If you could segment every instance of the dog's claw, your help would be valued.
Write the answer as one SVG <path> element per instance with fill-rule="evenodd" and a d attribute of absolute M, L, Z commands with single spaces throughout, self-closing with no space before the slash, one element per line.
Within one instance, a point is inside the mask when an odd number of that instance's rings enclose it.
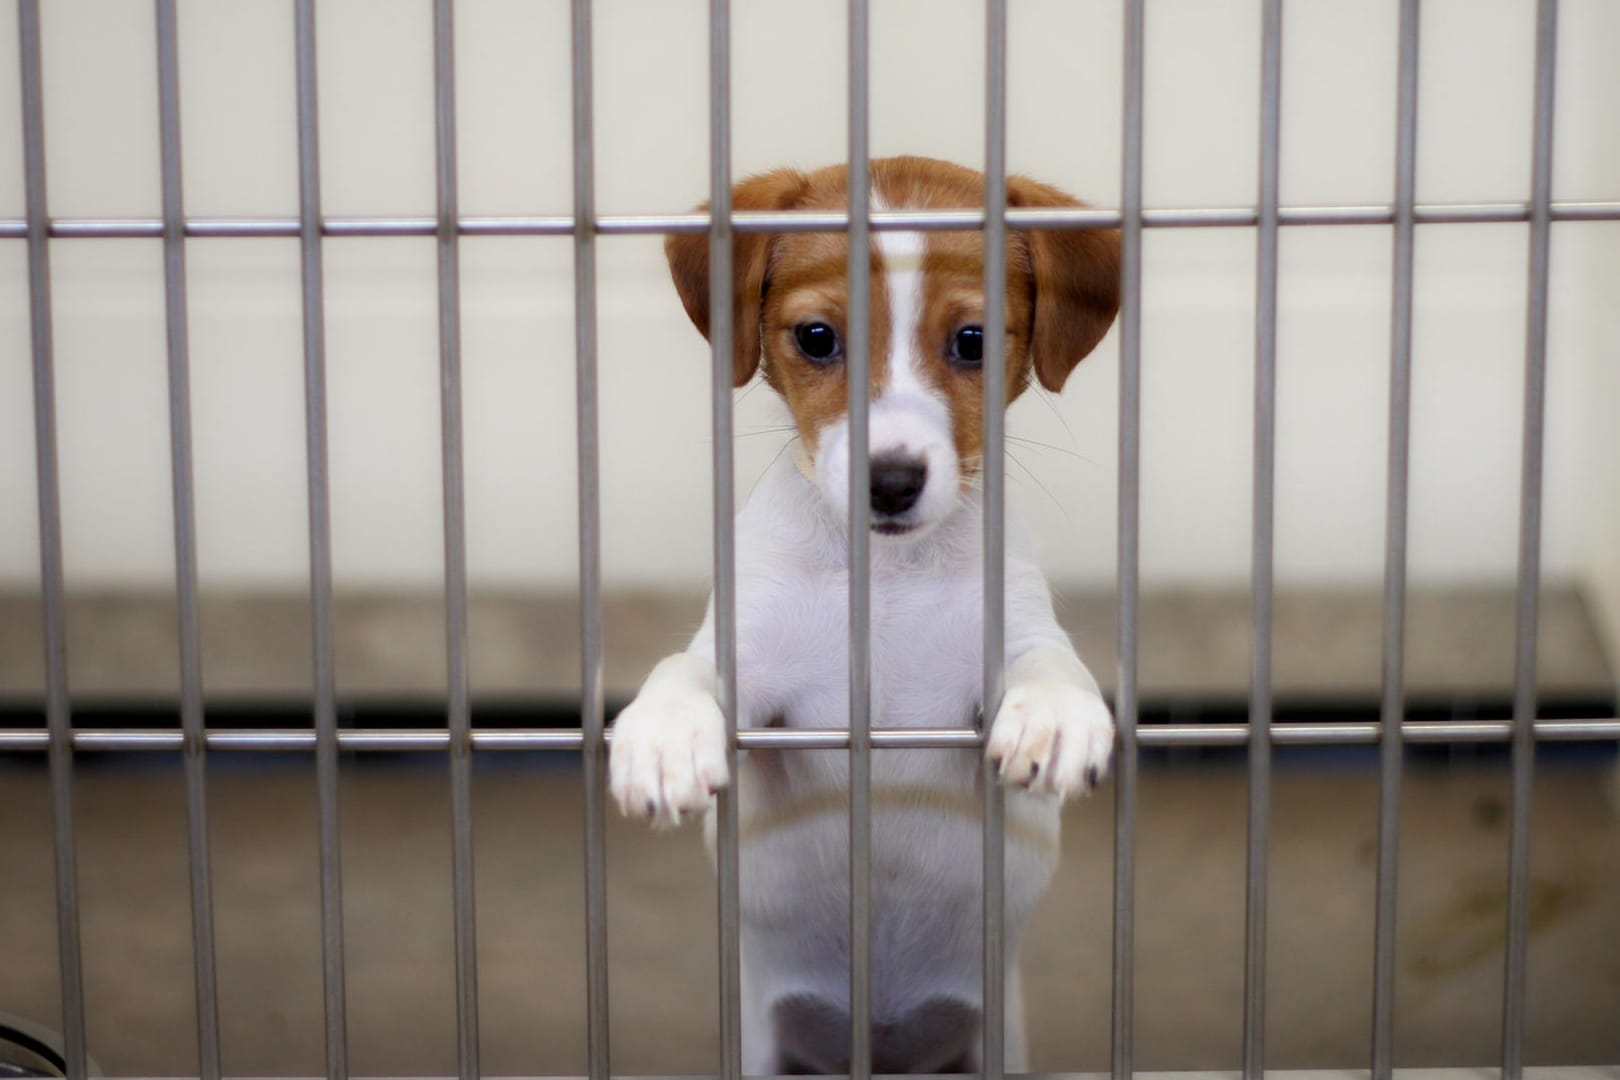
<path fill-rule="evenodd" d="M 644 692 L 616 718 L 609 762 L 609 778 L 613 793 L 625 811 L 659 828 L 675 827 L 705 809 L 716 788 L 723 787 L 728 780 L 724 752 L 724 718 L 711 695 L 689 688 Z"/>
<path fill-rule="evenodd" d="M 993 746 L 986 750 L 988 760 L 996 766 L 1002 781 L 1016 788 L 1063 798 L 1088 792 L 1106 771 L 1104 737 L 1113 738 L 1113 722 L 1100 698 L 1082 688 L 1055 682 L 1035 682 L 1010 688 L 990 734 Z"/>

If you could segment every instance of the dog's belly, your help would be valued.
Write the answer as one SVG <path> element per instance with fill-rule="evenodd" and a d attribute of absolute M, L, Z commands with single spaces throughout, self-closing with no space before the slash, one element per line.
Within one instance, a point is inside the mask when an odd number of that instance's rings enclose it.
<path fill-rule="evenodd" d="M 873 758 L 872 821 L 872 988 L 875 1015 L 901 1016 L 925 1000 L 943 995 L 977 1003 L 982 989 L 982 826 L 978 760 L 976 751 L 877 751 Z M 844 751 L 752 753 L 740 769 L 741 893 L 745 955 L 751 992 L 768 1002 L 789 993 L 809 991 L 834 1002 L 846 1002 L 849 977 L 849 895 L 847 757 Z M 1010 792 L 1005 823 L 1005 923 L 1009 952 L 1015 950 L 1027 917 L 1050 880 L 1058 853 L 1058 816 L 1054 803 Z"/>

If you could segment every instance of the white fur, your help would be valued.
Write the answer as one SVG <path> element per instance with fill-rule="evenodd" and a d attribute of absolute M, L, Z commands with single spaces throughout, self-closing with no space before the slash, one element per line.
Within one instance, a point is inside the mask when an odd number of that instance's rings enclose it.
<path fill-rule="evenodd" d="M 880 727 L 967 727 L 978 722 L 982 666 L 982 512 L 976 493 L 961 494 L 946 402 L 919 379 L 912 344 L 921 301 L 920 238 L 880 233 L 894 333 L 888 383 L 872 406 L 871 453 L 901 449 L 926 456 L 929 476 L 913 533 L 871 546 L 872 723 Z M 736 519 L 738 724 L 743 727 L 843 728 L 848 722 L 847 426 L 841 421 L 825 429 L 810 476 L 786 462 L 772 468 Z M 848 1009 L 848 755 L 833 751 L 756 751 L 742 757 L 737 779 L 742 839 L 743 1069 L 772 1074 L 779 1066 L 770 1008 L 788 994 L 811 994 Z M 973 751 L 878 751 L 872 758 L 873 1016 L 902 1018 L 932 997 L 979 1006 L 982 992 L 980 762 Z M 1007 690 L 985 749 L 1009 787 L 1006 820 L 1007 1069 L 1026 1066 L 1017 952 L 1023 926 L 1056 867 L 1060 798 L 1085 791 L 1107 769 L 1113 723 L 1093 681 L 1055 620 L 1049 591 L 1022 533 L 1009 521 L 1005 583 Z M 723 718 L 714 700 L 713 606 L 685 653 L 663 660 L 616 723 L 610 763 L 611 791 L 625 813 L 670 825 L 709 805 L 711 790 L 725 782 Z"/>

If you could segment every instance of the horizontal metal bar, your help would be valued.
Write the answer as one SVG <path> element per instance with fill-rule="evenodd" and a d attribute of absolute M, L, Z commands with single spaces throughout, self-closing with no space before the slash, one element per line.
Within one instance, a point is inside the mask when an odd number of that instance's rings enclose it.
<path fill-rule="evenodd" d="M 1268 1077 L 1277 1080 L 1367 1080 L 1367 1069 L 1326 1068 L 1309 1070 L 1297 1069 L 1268 1070 Z M 1477 1080 L 1483 1070 L 1463 1067 L 1402 1067 L 1394 1070 L 1396 1080 Z M 1590 1080 L 1594 1077 L 1606 1077 L 1613 1072 L 1609 1066 L 1533 1066 L 1532 1080 Z M 1137 1071 L 1137 1080 L 1232 1080 L 1233 1072 L 1220 1070 Z M 1019 1080 L 1110 1080 L 1108 1072 L 1009 1072 L 1007 1077 Z M 723 1080 L 716 1074 L 685 1074 L 669 1075 L 614 1073 L 611 1080 Z M 497 1074 L 489 1080 L 590 1080 L 581 1075 L 546 1075 L 536 1076 Z M 976 1074 L 925 1073 L 909 1075 L 908 1080 L 972 1080 Z M 749 1073 L 748 1080 L 791 1080 L 791 1077 Z M 135 1076 L 112 1076 L 105 1080 L 157 1080 L 161 1078 Z M 849 1074 L 822 1074 L 822 1080 L 850 1080 Z M 173 1076 L 161 1080 L 199 1080 L 194 1076 Z M 417 1078 L 421 1080 L 456 1080 L 451 1077 L 436 1076 Z M 323 1080 L 317 1077 L 291 1077 L 283 1080 Z M 382 1077 L 362 1077 L 355 1080 L 389 1080 Z M 225 1080 L 251 1080 L 247 1077 L 227 1076 Z M 876 1080 L 894 1074 L 876 1074 Z"/>
<path fill-rule="evenodd" d="M 451 740 L 444 729 L 345 729 L 337 733 L 339 747 L 347 751 L 431 752 L 447 750 Z M 1382 724 L 1364 723 L 1276 723 L 1271 726 L 1271 742 L 1291 746 L 1372 745 L 1378 742 Z M 1179 725 L 1144 725 L 1138 729 L 1138 742 L 1144 746 L 1210 747 L 1246 745 L 1250 732 L 1245 724 L 1183 724 Z M 179 729 L 77 729 L 72 736 L 76 751 L 180 751 L 185 737 Z M 485 751 L 578 751 L 583 744 L 580 729 L 474 729 L 471 734 L 474 749 Z M 1430 744 L 1507 742 L 1511 737 L 1512 721 L 1407 721 L 1402 726 L 1402 738 L 1408 742 Z M 302 729 L 233 729 L 207 731 L 206 747 L 213 751 L 298 751 L 315 749 L 315 731 Z M 981 732 L 967 728 L 873 728 L 870 741 L 875 749 L 972 749 L 982 744 Z M 759 728 L 738 731 L 738 749 L 848 749 L 850 736 L 847 729 L 803 729 Z M 1536 740 L 1547 742 L 1620 741 L 1620 718 L 1537 720 L 1534 729 Z M 44 752 L 50 737 L 45 729 L 0 729 L 0 752 Z"/>
<path fill-rule="evenodd" d="M 1407 742 L 1431 744 L 1508 742 L 1511 736 L 1511 721 L 1411 721 L 1401 724 L 1402 738 Z M 1273 745 L 1372 745 L 1378 743 L 1382 725 L 1376 722 L 1333 724 L 1274 723 L 1270 730 Z M 1139 728 L 1139 742 L 1145 746 L 1204 746 L 1245 745 L 1249 740 L 1249 728 L 1243 724 L 1221 725 L 1153 725 Z M 1543 741 L 1597 741 L 1620 740 L 1620 719 L 1544 720 L 1535 723 L 1535 737 Z"/>
<path fill-rule="evenodd" d="M 846 211 L 735 212 L 732 223 L 738 233 L 787 232 L 841 232 L 848 226 Z M 1286 206 L 1279 211 L 1279 224 L 1289 226 L 1388 225 L 1395 223 L 1395 207 L 1384 205 Z M 1122 219 L 1119 210 L 1054 208 L 1007 210 L 1007 225 L 1015 229 L 1074 230 L 1118 228 Z M 971 231 L 983 228 L 983 209 L 922 211 L 874 211 L 870 220 L 873 231 Z M 300 220 L 290 218 L 191 218 L 185 222 L 185 236 L 197 238 L 299 238 Z M 329 217 L 322 220 L 322 235 L 329 237 L 435 237 L 435 217 Z M 1415 207 L 1417 224 L 1521 223 L 1531 220 L 1527 202 L 1465 204 L 1428 204 Z M 55 218 L 49 223 L 49 236 L 61 239 L 162 238 L 162 219 Z M 574 219 L 565 215 L 540 216 L 460 217 L 457 228 L 462 236 L 570 236 Z M 1152 228 L 1252 227 L 1259 222 L 1254 207 L 1144 209 L 1143 226 Z M 633 235 L 707 232 L 708 214 L 686 214 L 601 216 L 595 220 L 598 234 Z M 1620 220 L 1620 201 L 1573 201 L 1553 203 L 1551 217 L 1558 222 Z M 0 219 L 0 239 L 25 239 L 28 227 L 23 219 Z"/>

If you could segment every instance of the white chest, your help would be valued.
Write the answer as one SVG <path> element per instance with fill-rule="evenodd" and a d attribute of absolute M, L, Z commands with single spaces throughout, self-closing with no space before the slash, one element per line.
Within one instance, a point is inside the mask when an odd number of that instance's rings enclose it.
<path fill-rule="evenodd" d="M 873 726 L 964 726 L 974 722 L 980 700 L 982 669 L 982 587 L 976 574 L 951 581 L 910 574 L 898 576 L 874 576 L 870 611 L 871 697 Z M 745 725 L 782 724 L 795 727 L 842 727 L 848 723 L 850 642 L 847 579 L 841 571 L 787 581 L 740 582 L 739 606 L 746 610 L 745 639 L 739 641 L 739 689 Z"/>

